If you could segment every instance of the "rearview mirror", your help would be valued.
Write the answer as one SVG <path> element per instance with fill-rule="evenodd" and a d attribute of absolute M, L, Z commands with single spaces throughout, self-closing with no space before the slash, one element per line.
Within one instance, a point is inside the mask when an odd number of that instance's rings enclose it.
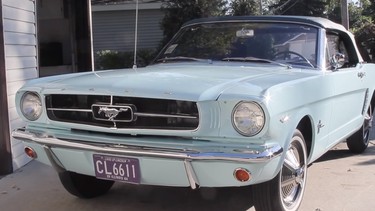
<path fill-rule="evenodd" d="M 236 31 L 236 37 L 241 38 L 249 38 L 254 36 L 254 30 L 248 29 L 243 29 Z"/>

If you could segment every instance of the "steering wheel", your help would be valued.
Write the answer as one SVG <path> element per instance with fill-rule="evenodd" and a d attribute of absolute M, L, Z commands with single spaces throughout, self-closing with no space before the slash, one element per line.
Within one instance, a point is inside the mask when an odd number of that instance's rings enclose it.
<path fill-rule="evenodd" d="M 301 58 L 302 61 L 304 61 L 312 67 L 314 67 L 308 59 L 302 55 L 296 52 L 292 51 L 281 51 L 283 52 L 279 52 L 274 55 L 275 57 L 276 58 L 281 55 L 285 55 L 283 57 L 284 61 L 286 59 L 288 54 L 290 54 L 298 56 L 300 58 Z"/>

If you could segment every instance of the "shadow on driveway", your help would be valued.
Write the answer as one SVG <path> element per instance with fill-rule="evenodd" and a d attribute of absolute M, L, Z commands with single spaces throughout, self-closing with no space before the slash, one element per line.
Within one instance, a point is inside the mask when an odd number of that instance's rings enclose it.
<path fill-rule="evenodd" d="M 219 210 L 242 211 L 249 210 L 252 206 L 251 195 L 251 191 L 249 187 L 233 188 L 203 188 L 196 190 L 192 190 L 189 188 L 176 188 L 149 186 L 139 186 L 120 183 L 116 183 L 109 193 L 101 197 L 95 198 L 95 200 L 87 200 L 75 198 L 72 203 L 77 203 L 78 207 L 82 207 L 83 203 L 87 202 L 90 203 L 90 207 L 102 208 L 108 210 L 112 210 L 111 207 L 134 208 L 145 210 L 162 211 L 173 211 L 177 210 L 182 211 L 210 211 Z"/>
<path fill-rule="evenodd" d="M 357 154 L 350 152 L 346 146 L 347 145 L 342 143 L 327 152 L 321 157 L 313 163 L 318 163 L 322 162 L 335 160 L 340 159 L 342 159 L 355 156 L 374 156 L 375 154 L 375 141 L 370 141 L 368 148 L 361 154 Z M 375 164 L 375 159 L 370 159 L 372 160 L 367 160 L 364 162 L 357 164 L 360 165 L 371 165 Z"/>

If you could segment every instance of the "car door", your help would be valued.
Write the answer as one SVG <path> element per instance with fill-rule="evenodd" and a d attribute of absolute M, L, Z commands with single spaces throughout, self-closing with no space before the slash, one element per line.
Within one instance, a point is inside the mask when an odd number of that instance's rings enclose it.
<path fill-rule="evenodd" d="M 362 117 L 366 92 L 365 83 L 367 75 L 363 69 L 362 65 L 359 64 L 357 55 L 351 39 L 341 37 L 340 34 L 327 34 L 327 46 L 328 58 L 332 59 L 333 56 L 344 55 L 345 61 L 342 67 L 337 68 L 333 67 L 332 73 L 332 83 L 334 96 L 330 128 L 329 144 L 326 146 L 329 148 L 336 144 L 339 141 L 345 138 L 355 130 L 357 130 L 363 121 L 363 115 Z"/>

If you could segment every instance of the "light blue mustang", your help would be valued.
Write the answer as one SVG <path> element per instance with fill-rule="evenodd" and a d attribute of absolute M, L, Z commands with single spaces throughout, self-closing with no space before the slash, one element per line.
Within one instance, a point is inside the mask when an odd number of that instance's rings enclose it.
<path fill-rule="evenodd" d="M 374 105 L 375 65 L 364 63 L 352 35 L 341 26 L 321 18 L 278 16 L 261 16 L 257 17 L 229 17 L 202 19 L 186 23 L 150 66 L 144 68 L 113 70 L 63 75 L 32 80 L 18 91 L 16 98 L 18 113 L 29 125 L 13 132 L 13 137 L 25 142 L 27 155 L 56 168 L 63 186 L 71 193 L 79 197 L 90 198 L 106 193 L 116 181 L 147 185 L 206 187 L 253 186 L 253 199 L 257 210 L 297 210 L 302 200 L 307 174 L 307 166 L 339 142 L 346 139 L 349 149 L 356 153 L 364 152 L 368 144 Z"/>

